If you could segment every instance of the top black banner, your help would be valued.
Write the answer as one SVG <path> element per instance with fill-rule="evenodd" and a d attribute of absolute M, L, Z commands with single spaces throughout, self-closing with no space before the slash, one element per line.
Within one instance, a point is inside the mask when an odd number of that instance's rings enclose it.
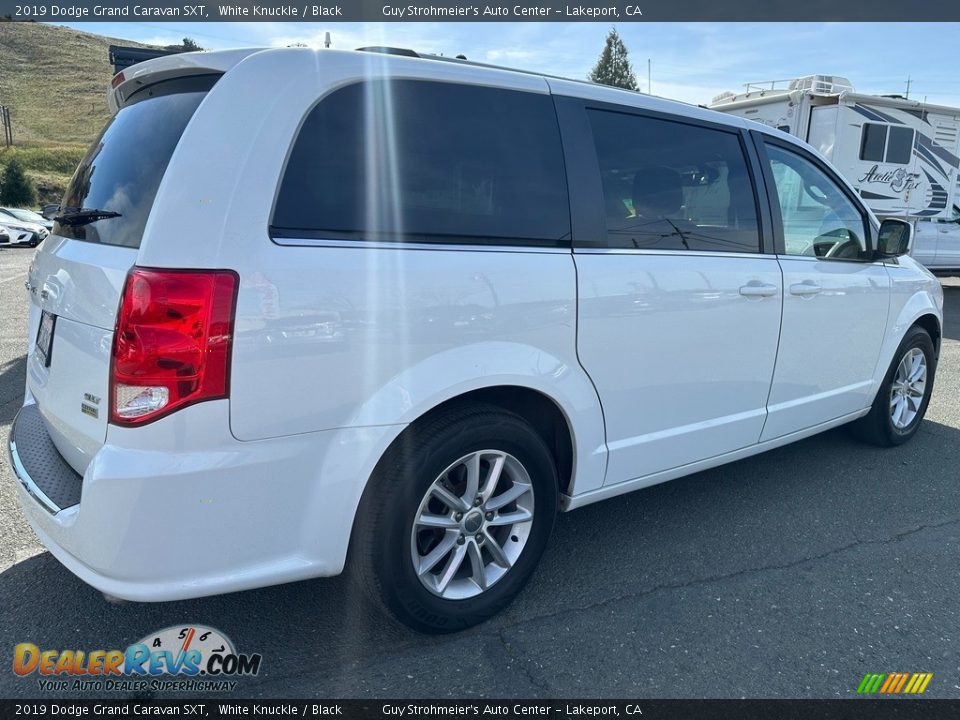
<path fill-rule="evenodd" d="M 212 4 L 186 4 L 172 0 L 37 0 L 33 2 L 0 0 L 0 17 L 16 21 L 67 22 L 170 22 L 197 21 L 334 22 L 338 21 L 391 22 L 419 21 L 440 22 L 566 21 L 607 23 L 673 21 L 960 21 L 960 3 L 953 0 L 808 0 L 801 2 L 794 0 L 636 0 L 629 2 L 568 3 L 564 0 L 546 0 L 522 3 L 484 3 L 471 0 L 435 0 L 431 2 L 391 2 L 387 0 L 343 0 L 336 2 L 305 0 L 286 2 L 275 0 L 238 0 Z"/>

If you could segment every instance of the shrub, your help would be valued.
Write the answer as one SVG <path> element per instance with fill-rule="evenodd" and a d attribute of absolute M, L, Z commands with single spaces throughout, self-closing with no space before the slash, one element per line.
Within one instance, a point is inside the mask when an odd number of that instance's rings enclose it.
<path fill-rule="evenodd" d="M 37 201 L 36 189 L 31 181 L 27 176 L 22 165 L 18 159 L 14 158 L 8 161 L 0 179 L 0 203 L 14 207 L 33 207 Z"/>

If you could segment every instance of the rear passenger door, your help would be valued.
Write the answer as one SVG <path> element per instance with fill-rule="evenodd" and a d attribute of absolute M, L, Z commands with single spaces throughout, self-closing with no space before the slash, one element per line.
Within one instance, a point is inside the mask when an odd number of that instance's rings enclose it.
<path fill-rule="evenodd" d="M 766 404 L 776 357 L 781 310 L 781 272 L 774 256 L 763 252 L 764 221 L 752 181 L 759 171 L 748 148 L 747 137 L 736 128 L 632 109 L 557 97 L 571 194 L 575 255 L 578 277 L 578 350 L 580 361 L 596 385 L 604 409 L 609 456 L 607 484 L 649 476 L 758 443 L 766 416 Z"/>

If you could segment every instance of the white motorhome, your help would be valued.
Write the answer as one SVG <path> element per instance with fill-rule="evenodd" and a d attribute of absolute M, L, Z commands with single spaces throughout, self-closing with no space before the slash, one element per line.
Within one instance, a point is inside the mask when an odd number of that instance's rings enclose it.
<path fill-rule="evenodd" d="M 751 119 L 803 139 L 824 155 L 854 186 L 868 206 L 879 216 L 916 218 L 916 232 L 912 254 L 931 269 L 960 270 L 960 148 L 960 108 L 933 105 L 899 96 L 858 94 L 847 78 L 829 75 L 814 75 L 790 80 L 746 84 L 744 92 L 719 94 L 710 104 L 709 108 Z"/>

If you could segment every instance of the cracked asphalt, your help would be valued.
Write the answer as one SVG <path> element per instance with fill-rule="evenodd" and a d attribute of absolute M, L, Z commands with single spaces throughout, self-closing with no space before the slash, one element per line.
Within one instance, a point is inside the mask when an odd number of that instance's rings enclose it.
<path fill-rule="evenodd" d="M 503 615 L 471 631 L 448 637 L 422 637 L 374 616 L 341 578 L 323 579 L 187 602 L 112 605 L 65 570 L 38 543 L 18 509 L 7 462 L 0 469 L 0 667 L 9 668 L 13 644 L 30 641 L 44 648 L 121 648 L 155 630 L 181 623 L 207 623 L 225 632 L 242 652 L 262 653 L 261 675 L 241 681 L 236 694 L 251 697 L 495 698 L 500 697 L 726 697 L 849 698 L 866 672 L 933 672 L 926 696 L 960 698 L 960 292 L 960 280 L 944 279 L 948 318 L 934 397 L 921 431 L 908 446 L 888 450 L 859 445 L 842 428 L 762 455 L 562 515 L 541 567 L 521 597 Z M 11 249 L 0 252 L 0 433 L 5 438 L 21 400 L 24 378 L 25 296 L 21 285 L 32 251 Z M 1 697 L 41 696 L 35 678 L 22 679 L 0 669 Z M 173 529 L 162 524 L 143 530 L 162 534 Z M 223 528 L 243 542 L 243 528 Z"/>

